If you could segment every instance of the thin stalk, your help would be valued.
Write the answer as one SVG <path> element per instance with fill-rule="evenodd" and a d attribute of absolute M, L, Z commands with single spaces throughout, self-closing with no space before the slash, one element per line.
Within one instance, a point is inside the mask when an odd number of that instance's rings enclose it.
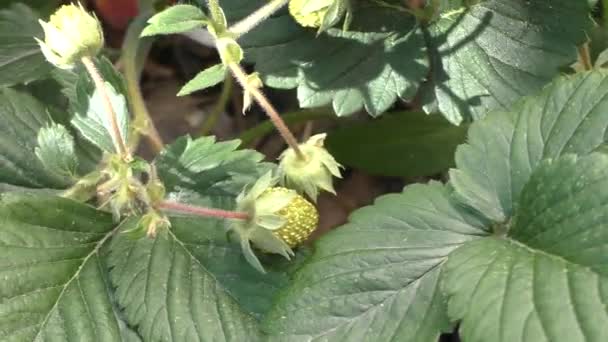
<path fill-rule="evenodd" d="M 592 64 L 588 43 L 586 43 L 578 47 L 579 58 L 585 70 L 592 70 L 593 68 L 593 62 Z"/>
<path fill-rule="evenodd" d="M 105 82 L 99 71 L 90 57 L 83 57 L 81 60 L 85 66 L 102 98 L 107 115 L 110 123 L 111 133 L 113 136 L 113 141 L 117 150 L 122 157 L 127 160 L 131 159 L 130 153 L 126 146 L 124 139 L 121 134 L 118 123 L 117 115 L 114 109 L 107 90 Z"/>
<path fill-rule="evenodd" d="M 238 22 L 228 29 L 228 31 L 235 35 L 237 38 L 248 32 L 254 28 L 262 22 L 271 15 L 280 9 L 287 4 L 290 0 L 272 0 L 252 13 L 250 15 Z"/>
<path fill-rule="evenodd" d="M 251 87 L 247 82 L 247 75 L 238 63 L 229 63 L 229 67 L 237 81 L 241 84 L 242 87 L 249 92 L 266 113 L 284 140 L 295 152 L 299 159 L 304 160 L 306 159 L 300 148 L 296 138 L 285 123 L 279 114 L 270 102 L 265 96 L 261 90 L 255 87 Z"/>
<path fill-rule="evenodd" d="M 220 96 L 216 104 L 211 112 L 207 117 L 204 122 L 200 130 L 200 135 L 203 136 L 208 135 L 216 124 L 221 114 L 223 113 L 232 94 L 234 82 L 230 74 L 228 72 L 225 78 Z"/>
<path fill-rule="evenodd" d="M 281 116 L 287 124 L 290 125 L 321 119 L 337 119 L 336 115 L 330 110 L 305 110 L 286 113 Z M 265 121 L 243 132 L 239 137 L 242 143 L 242 146 L 249 146 L 254 141 L 272 132 L 274 127 L 271 121 Z"/>
<path fill-rule="evenodd" d="M 234 219 L 245 220 L 249 219 L 249 214 L 245 212 L 230 211 L 226 210 L 196 206 L 182 203 L 167 201 L 163 201 L 158 204 L 158 209 L 166 210 L 206 217 L 211 217 L 227 219 Z"/>
<path fill-rule="evenodd" d="M 139 16 L 129 27 L 126 34 L 122 48 L 122 55 L 124 63 L 124 74 L 127 85 L 127 90 L 133 116 L 133 125 L 134 129 L 130 138 L 131 148 L 136 149 L 140 139 L 140 134 L 144 134 L 148 139 L 153 149 L 158 153 L 163 150 L 164 144 L 157 129 L 154 124 L 148 111 L 143 97 L 140 85 L 140 78 L 143 64 L 152 44 L 152 40 L 148 38 L 141 39 L 140 35 L 148 20 L 151 15 L 150 12 Z"/>

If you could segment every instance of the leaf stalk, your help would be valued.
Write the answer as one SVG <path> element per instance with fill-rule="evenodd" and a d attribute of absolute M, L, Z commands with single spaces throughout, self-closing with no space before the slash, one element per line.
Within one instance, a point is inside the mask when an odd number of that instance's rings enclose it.
<path fill-rule="evenodd" d="M 157 204 L 158 209 L 178 212 L 195 215 L 195 216 L 212 217 L 218 218 L 229 219 L 248 220 L 250 217 L 248 213 L 244 212 L 231 211 L 220 209 L 196 206 L 177 202 L 167 201 L 163 201 Z"/>
<path fill-rule="evenodd" d="M 114 109 L 107 90 L 105 82 L 101 74 L 90 57 L 86 56 L 81 58 L 81 60 L 92 79 L 103 100 L 104 105 L 110 124 L 111 133 L 114 137 L 113 141 L 116 149 L 125 160 L 131 160 L 132 157 L 126 145 L 119 128 L 117 115 Z"/>

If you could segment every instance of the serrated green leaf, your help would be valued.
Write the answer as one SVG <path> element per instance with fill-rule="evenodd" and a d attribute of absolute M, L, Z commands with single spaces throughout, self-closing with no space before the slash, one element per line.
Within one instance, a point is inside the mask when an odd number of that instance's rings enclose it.
<path fill-rule="evenodd" d="M 37 140 L 38 144 L 35 150 L 35 154 L 47 170 L 59 176 L 74 180 L 77 174 L 78 160 L 75 149 L 73 137 L 64 126 L 56 124 L 51 124 L 50 126 L 39 129 Z"/>
<path fill-rule="evenodd" d="M 0 340 L 11 341 L 122 341 L 116 312 L 112 306 L 110 292 L 105 280 L 105 271 L 100 262 L 100 249 L 111 236 L 115 226 L 110 215 L 73 201 L 41 195 L 3 194 L 0 198 L 0 245 L 2 249 L 0 256 L 0 270 L 3 279 L 0 285 Z"/>
<path fill-rule="evenodd" d="M 326 146 L 331 153 L 341 164 L 359 169 L 372 174 L 401 177 L 415 177 L 431 175 L 446 170 L 454 164 L 454 152 L 458 144 L 464 142 L 466 133 L 466 127 L 452 125 L 439 115 L 427 115 L 423 113 L 409 112 L 392 113 L 370 122 L 366 121 L 343 126 L 334 131 L 330 132 L 326 141 Z"/>
<path fill-rule="evenodd" d="M 608 155 L 592 154 L 584 157 L 567 155 L 554 161 L 549 160 L 540 164 L 521 193 L 517 214 L 505 238 L 491 237 L 469 243 L 449 256 L 442 285 L 449 298 L 449 313 L 452 320 L 461 320 L 459 332 L 463 340 L 472 342 L 490 341 L 557 342 L 561 341 L 576 342 L 604 341 L 608 339 L 608 310 L 604 302 L 608 293 L 608 256 L 605 252 L 608 247 L 608 192 L 604 191 L 608 186 Z"/>
<path fill-rule="evenodd" d="M 433 78 L 439 109 L 451 122 L 459 123 L 464 119 L 478 119 L 485 116 L 489 110 L 508 107 L 521 97 L 537 91 L 559 73 L 559 68 L 575 62 L 577 54 L 576 46 L 584 42 L 586 38 L 585 30 L 590 28 L 589 8 L 585 1 L 555 0 L 524 1 L 518 0 L 488 0 L 472 6 L 468 10 L 448 12 L 431 27 L 431 41 L 435 63 Z"/>
<path fill-rule="evenodd" d="M 145 28 L 141 34 L 142 37 L 163 34 L 170 34 L 186 32 L 198 28 L 202 27 L 208 23 L 208 19 L 204 12 L 197 7 L 190 5 L 182 4 L 169 7 L 148 20 L 149 25 Z"/>
<path fill-rule="evenodd" d="M 44 188 L 63 188 L 69 184 L 65 178 L 54 175 L 46 169 L 34 153 L 37 142 L 38 131 L 49 124 L 51 120 L 41 103 L 26 93 L 6 88 L 0 90 L 0 182 L 27 187 Z"/>
<path fill-rule="evenodd" d="M 364 108 L 372 115 L 380 115 L 400 98 L 410 100 L 416 92 L 419 83 L 427 74 L 428 66 L 422 34 L 414 19 L 391 10 L 370 7 L 361 9 L 366 15 L 356 16 L 347 32 L 339 28 L 332 28 L 317 36 L 315 31 L 301 27 L 284 11 L 268 19 L 238 41 L 245 50 L 245 57 L 254 62 L 266 85 L 277 88 L 297 88 L 300 106 L 306 108 L 324 106 L 331 103 L 337 115 L 348 115 Z M 231 19 L 241 18 L 263 4 L 265 1 L 223 1 L 222 6 Z"/>
<path fill-rule="evenodd" d="M 317 241 L 314 254 L 295 275 L 291 286 L 278 297 L 278 302 L 265 320 L 265 330 L 279 341 L 436 341 L 440 333 L 451 327 L 445 313 L 444 300 L 437 285 L 443 262 L 448 254 L 462 244 L 488 234 L 483 230 L 484 222 L 450 200 L 448 188 L 440 184 L 432 183 L 427 185 L 414 185 L 406 188 L 402 194 L 389 195 L 379 198 L 373 206 L 356 211 L 347 225 L 337 228 Z"/>
<path fill-rule="evenodd" d="M 117 288 L 117 300 L 124 309 L 127 321 L 137 326 L 142 338 L 147 341 L 188 341 L 197 340 L 230 341 L 256 341 L 260 338 L 256 320 L 241 308 L 231 295 L 220 284 L 201 261 L 196 258 L 191 249 L 196 247 L 181 239 L 170 230 L 162 230 L 154 239 L 144 238 L 137 240 L 119 236 L 112 245 L 111 264 L 113 268 L 111 272 L 112 281 Z M 204 245 L 204 241 L 195 241 Z"/>
<path fill-rule="evenodd" d="M 556 79 L 537 96 L 523 99 L 510 112 L 497 112 L 489 114 L 487 118 L 474 123 L 469 131 L 468 143 L 459 147 L 456 154 L 457 169 L 450 171 L 451 183 L 456 190 L 456 195 L 465 203 L 475 208 L 481 213 L 496 222 L 505 222 L 513 213 L 521 190 L 540 161 L 546 158 L 555 158 L 565 153 L 587 154 L 605 142 L 608 125 L 608 73 L 601 71 L 594 71 Z"/>
<path fill-rule="evenodd" d="M 30 8 L 22 4 L 14 4 L 9 8 L 4 10 L 0 10 L 0 46 L 2 46 L 2 51 L 0 54 L 0 86 L 8 86 L 21 83 L 27 83 L 45 76 L 51 71 L 51 66 L 45 59 L 41 52 L 40 48 L 33 37 L 43 38 L 43 32 L 41 27 L 38 22 L 38 17 Z"/>
<path fill-rule="evenodd" d="M 125 97 L 117 92 L 109 82 L 105 82 L 105 87 L 115 113 L 120 134 L 120 138 L 114 136 L 110 119 L 105 107 L 104 98 L 99 89 L 95 90 L 89 100 L 88 105 L 87 113 L 78 113 L 72 118 L 72 123 L 87 140 L 104 151 L 111 153 L 116 153 L 116 147 L 118 143 L 117 139 L 122 139 L 127 144 L 129 120 L 129 113 Z"/>
<path fill-rule="evenodd" d="M 229 239 L 226 234 L 226 222 L 215 219 L 172 217 L 171 234 L 168 235 L 168 239 L 184 247 L 183 252 L 189 254 L 200 267 L 201 274 L 205 274 L 212 277 L 216 287 L 233 298 L 240 307 L 240 311 L 246 316 L 260 317 L 270 308 L 274 296 L 278 290 L 286 285 L 289 278 L 289 271 L 298 265 L 297 261 L 289 261 L 269 255 L 259 256 L 267 266 L 267 273 L 263 274 L 254 269 L 245 261 L 239 244 Z M 125 289 L 121 285 L 129 279 L 136 281 L 137 272 L 130 272 L 135 268 L 141 268 L 146 262 L 146 258 L 140 260 L 142 253 L 156 255 L 146 246 L 160 242 L 138 242 L 126 236 L 122 235 L 114 241 L 113 258 L 116 267 L 113 274 L 118 283 L 118 294 L 123 297 L 127 311 L 136 307 L 136 302 L 131 302 L 129 296 L 133 288 Z M 196 314 L 183 317 L 197 321 Z M 207 332 L 203 331 L 200 336 L 210 336 Z M 151 269 L 142 272 L 155 272 Z M 300 252 L 300 259 L 305 254 Z M 162 282 L 154 285 L 162 286 Z M 171 310 L 171 306 L 166 309 Z"/>
<path fill-rule="evenodd" d="M 226 67 L 222 64 L 218 64 L 204 70 L 196 75 L 195 77 L 184 85 L 177 95 L 180 96 L 184 96 L 192 93 L 196 91 L 211 87 L 218 84 L 224 80 L 226 72 Z"/>
<path fill-rule="evenodd" d="M 259 162 L 263 159 L 263 155 L 253 150 L 235 150 L 240 146 L 240 141 L 236 140 L 220 142 L 215 143 L 215 137 L 209 136 L 193 140 L 189 137 L 183 137 L 177 140 L 163 151 L 156 160 L 157 169 L 160 177 L 169 192 L 178 192 L 183 189 L 196 193 L 205 198 L 212 196 L 234 198 L 247 184 L 251 184 L 269 169 L 272 165 Z"/>

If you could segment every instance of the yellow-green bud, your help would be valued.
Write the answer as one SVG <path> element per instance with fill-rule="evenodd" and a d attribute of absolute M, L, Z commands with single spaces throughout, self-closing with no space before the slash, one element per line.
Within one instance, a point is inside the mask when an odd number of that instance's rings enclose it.
<path fill-rule="evenodd" d="M 328 10 L 335 0 L 291 0 L 289 3 L 289 11 L 293 18 L 301 25 L 305 27 L 320 27 Z"/>
<path fill-rule="evenodd" d="M 91 57 L 96 55 L 100 51 L 104 44 L 104 39 L 101 26 L 97 18 L 85 10 L 80 3 L 77 5 L 71 4 L 60 7 L 50 18 L 49 22 L 39 21 L 44 31 L 45 37 L 44 41 L 36 39 L 40 46 L 43 53 L 48 61 L 59 68 L 65 69 L 69 69 L 73 67 L 77 61 L 84 57 Z"/>
<path fill-rule="evenodd" d="M 305 143 L 298 145 L 305 158 L 301 159 L 291 147 L 281 154 L 280 159 L 279 171 L 282 184 L 306 194 L 315 202 L 320 189 L 335 194 L 332 176 L 341 178 L 340 170 L 341 166 L 324 147 L 324 141 L 327 134 L 318 134 L 311 137 Z"/>
<path fill-rule="evenodd" d="M 244 191 L 237 199 L 237 210 L 248 213 L 250 219 L 234 221 L 230 229 L 238 234 L 245 259 L 260 272 L 264 272 L 264 268 L 256 256 L 250 244 L 252 244 L 263 252 L 279 254 L 288 259 L 294 254 L 291 248 L 295 247 L 307 239 L 316 228 L 318 223 L 318 214 L 316 208 L 293 190 L 274 186 L 278 180 L 269 172 L 258 180 L 249 191 Z"/>

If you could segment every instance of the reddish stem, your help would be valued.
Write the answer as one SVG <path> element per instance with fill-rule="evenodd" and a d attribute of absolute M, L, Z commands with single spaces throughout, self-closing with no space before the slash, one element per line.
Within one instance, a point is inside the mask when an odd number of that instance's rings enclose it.
<path fill-rule="evenodd" d="M 167 201 L 162 201 L 158 206 L 159 209 L 167 210 L 190 214 L 198 216 L 211 217 L 221 218 L 228 219 L 234 219 L 245 220 L 249 219 L 249 214 L 245 212 L 230 211 L 226 210 L 196 206 L 182 203 Z"/>

